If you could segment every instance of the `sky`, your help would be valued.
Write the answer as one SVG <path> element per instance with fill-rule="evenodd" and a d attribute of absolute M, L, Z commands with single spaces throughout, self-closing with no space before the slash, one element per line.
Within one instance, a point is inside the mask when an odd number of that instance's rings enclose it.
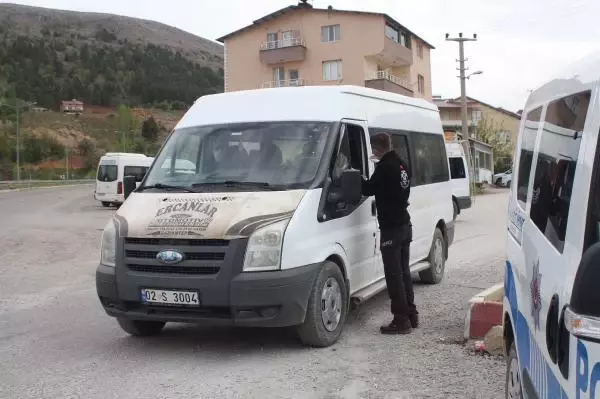
<path fill-rule="evenodd" d="M 324 8 L 331 5 L 335 8 L 387 13 L 407 28 L 436 47 L 432 52 L 432 78 L 433 94 L 445 97 L 455 97 L 461 95 L 457 69 L 458 43 L 445 41 L 445 33 L 455 36 L 460 32 L 470 37 L 477 32 L 478 41 L 465 43 L 465 55 L 469 72 L 484 71 L 467 80 L 467 95 L 492 105 L 514 111 L 522 109 L 529 91 L 538 87 L 564 67 L 588 54 L 600 49 L 600 1 L 595 0 L 336 0 L 312 0 L 313 7 Z M 296 0 L 222 0 L 216 1 L 200 0 L 0 0 L 0 4 L 6 2 L 69 10 L 110 13 L 153 20 L 168 24 L 205 38 L 213 40 L 238 29 L 267 14 L 289 5 L 297 4 Z"/>

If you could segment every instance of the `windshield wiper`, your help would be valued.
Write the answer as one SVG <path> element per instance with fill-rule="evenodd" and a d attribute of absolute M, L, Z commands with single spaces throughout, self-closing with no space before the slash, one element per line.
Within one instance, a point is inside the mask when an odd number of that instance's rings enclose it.
<path fill-rule="evenodd" d="M 136 190 L 142 192 L 143 191 L 147 189 L 154 189 L 175 190 L 179 190 L 191 193 L 196 193 L 198 192 L 188 187 L 182 186 L 164 184 L 160 183 L 156 183 L 156 184 L 145 186 L 141 186 Z"/>
<path fill-rule="evenodd" d="M 227 181 L 215 182 L 208 182 L 198 183 L 192 184 L 192 187 L 197 187 L 207 185 L 221 185 L 231 187 L 254 187 L 261 188 L 269 190 L 278 190 L 279 188 L 270 184 L 266 182 L 245 181 L 225 180 Z"/>

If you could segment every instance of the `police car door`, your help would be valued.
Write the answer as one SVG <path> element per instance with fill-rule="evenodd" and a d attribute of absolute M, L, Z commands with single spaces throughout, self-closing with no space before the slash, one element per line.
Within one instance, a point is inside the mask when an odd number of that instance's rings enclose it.
<path fill-rule="evenodd" d="M 585 147 L 582 142 L 586 138 L 584 128 L 591 92 L 587 91 L 550 101 L 545 107 L 537 134 L 536 149 L 530 175 L 528 195 L 528 219 L 523 226 L 524 273 L 520 277 L 525 280 L 518 284 L 521 288 L 519 305 L 527 321 L 529 342 L 518 342 L 521 367 L 523 371 L 522 386 L 528 397 L 561 397 L 568 384 L 568 361 L 559 341 L 564 338 L 564 329 L 560 328 L 564 309 L 569 300 L 570 286 L 565 283 L 577 268 L 581 254 L 582 220 L 586 218 L 581 205 L 581 193 L 589 183 L 584 181 L 581 171 L 585 171 L 584 159 Z"/>

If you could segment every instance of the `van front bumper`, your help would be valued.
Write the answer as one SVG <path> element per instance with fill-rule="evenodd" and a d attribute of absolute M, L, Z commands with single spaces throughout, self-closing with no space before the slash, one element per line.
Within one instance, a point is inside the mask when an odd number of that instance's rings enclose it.
<path fill-rule="evenodd" d="M 106 313 L 110 316 L 135 320 L 146 320 L 203 324 L 266 327 L 283 327 L 297 325 L 304 322 L 309 296 L 321 264 L 314 264 L 288 270 L 264 272 L 239 273 L 232 278 L 224 289 L 229 295 L 215 292 L 214 280 L 191 279 L 183 276 L 161 276 L 153 281 L 161 288 L 195 290 L 199 292 L 201 307 L 181 307 L 146 305 L 139 300 L 132 300 L 131 294 L 125 300 L 119 291 L 121 285 L 117 283 L 116 268 L 101 265 L 97 268 L 96 277 L 97 294 Z M 143 287 L 148 287 L 147 278 L 132 281 L 138 294 Z M 131 290 L 133 284 L 129 282 L 126 289 Z"/>

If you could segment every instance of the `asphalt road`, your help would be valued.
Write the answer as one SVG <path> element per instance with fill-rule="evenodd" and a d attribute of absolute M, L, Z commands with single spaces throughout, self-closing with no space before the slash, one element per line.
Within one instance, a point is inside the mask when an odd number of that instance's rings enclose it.
<path fill-rule="evenodd" d="M 168 325 L 162 335 L 148 339 L 134 339 L 121 331 L 114 320 L 105 315 L 96 297 L 94 275 L 99 255 L 99 234 L 114 210 L 105 209 L 93 200 L 91 186 L 0 193 L 0 398 L 120 398 L 326 398 L 503 398 L 504 360 L 479 356 L 457 342 L 462 336 L 466 301 L 476 292 L 502 280 L 504 258 L 506 193 L 496 193 L 477 197 L 474 207 L 458 217 L 456 243 L 451 248 L 444 281 L 436 286 L 416 285 L 416 298 L 421 314 L 421 327 L 409 336 L 381 336 L 378 331 L 380 324 L 389 321 L 387 293 L 383 293 L 352 312 L 340 342 L 327 349 L 302 348 L 288 330 L 205 328 L 183 325 Z"/>

